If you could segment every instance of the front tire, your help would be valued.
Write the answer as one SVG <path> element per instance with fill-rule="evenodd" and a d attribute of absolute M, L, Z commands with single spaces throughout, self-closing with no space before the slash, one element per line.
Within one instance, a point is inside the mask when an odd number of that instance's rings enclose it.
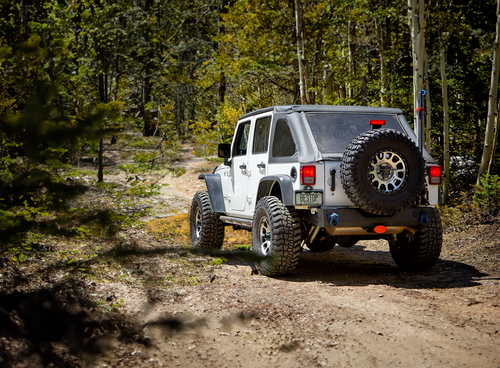
<path fill-rule="evenodd" d="M 424 228 L 412 235 L 406 231 L 398 235 L 396 241 L 389 241 L 391 255 L 396 264 L 404 271 L 424 271 L 432 268 L 439 258 L 442 247 L 442 224 L 438 210 L 433 207 L 429 217 L 429 223 Z"/>
<path fill-rule="evenodd" d="M 252 239 L 252 249 L 259 256 L 260 260 L 255 264 L 261 274 L 268 276 L 276 276 L 286 274 L 291 272 L 296 268 L 301 250 L 301 233 L 298 216 L 294 210 L 290 210 L 282 204 L 278 198 L 270 196 L 261 198 L 257 204 L 253 220 Z"/>
<path fill-rule="evenodd" d="M 222 247 L 224 238 L 224 226 L 219 217 L 221 215 L 213 211 L 210 199 L 208 193 L 205 191 L 195 193 L 191 206 L 190 213 L 190 232 L 192 244 L 194 248 L 214 248 L 219 249 Z"/>

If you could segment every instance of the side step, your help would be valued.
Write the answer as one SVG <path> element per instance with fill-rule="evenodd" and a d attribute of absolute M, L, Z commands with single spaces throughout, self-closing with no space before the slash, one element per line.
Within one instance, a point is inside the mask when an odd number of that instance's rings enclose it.
<path fill-rule="evenodd" d="M 225 223 L 228 224 L 239 226 L 243 228 L 250 229 L 252 229 L 252 225 L 253 221 L 249 219 L 244 219 L 235 217 L 225 216 L 220 216 L 220 220 Z"/>

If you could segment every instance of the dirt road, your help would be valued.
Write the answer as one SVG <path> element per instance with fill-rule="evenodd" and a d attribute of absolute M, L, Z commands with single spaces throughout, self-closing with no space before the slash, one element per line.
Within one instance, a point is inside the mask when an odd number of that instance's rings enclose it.
<path fill-rule="evenodd" d="M 250 266 L 242 262 L 228 261 L 205 275 L 213 281 L 181 291 L 176 297 L 156 304 L 153 313 L 144 317 L 146 321 L 162 316 L 177 318 L 183 323 L 179 332 L 171 328 L 148 326 L 147 333 L 154 337 L 155 348 L 143 352 L 155 364 L 163 366 L 222 367 L 386 367 L 390 366 L 433 367 L 500 367 L 500 280 L 498 276 L 485 274 L 466 264 L 442 259 L 432 271 L 414 274 L 400 272 L 393 262 L 385 242 L 361 242 L 352 248 L 335 247 L 332 251 L 321 253 L 303 252 L 296 272 L 287 278 L 270 278 L 252 274 Z M 170 181 L 174 189 L 188 200 L 199 188 L 188 184 L 196 182 L 192 175 L 201 164 L 192 160 L 185 176 Z"/>

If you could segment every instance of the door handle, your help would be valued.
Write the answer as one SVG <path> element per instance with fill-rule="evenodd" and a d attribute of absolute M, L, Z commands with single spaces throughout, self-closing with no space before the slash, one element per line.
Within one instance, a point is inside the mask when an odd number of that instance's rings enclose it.
<path fill-rule="evenodd" d="M 267 166 L 264 164 L 266 163 L 262 162 L 256 166 L 259 167 L 257 168 L 263 169 Z"/>
<path fill-rule="evenodd" d="M 331 169 L 330 171 L 331 179 L 331 192 L 334 192 L 336 187 L 335 178 L 336 174 L 336 170 L 335 169 Z"/>
<path fill-rule="evenodd" d="M 239 166 L 240 169 L 245 170 L 246 170 L 247 167 L 246 164 L 243 163 L 243 164 Z"/>

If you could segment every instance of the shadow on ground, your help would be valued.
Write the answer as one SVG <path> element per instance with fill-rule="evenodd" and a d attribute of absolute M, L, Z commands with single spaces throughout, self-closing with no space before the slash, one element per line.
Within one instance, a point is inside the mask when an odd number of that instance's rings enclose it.
<path fill-rule="evenodd" d="M 91 365 L 103 354 L 111 348 L 114 340 L 127 341 L 131 340 L 144 343 L 140 327 L 135 323 L 116 313 L 104 314 L 96 310 L 95 306 L 88 294 L 83 283 L 75 279 L 69 279 L 48 287 L 29 292 L 15 291 L 11 293 L 0 292 L 0 367 L 24 366 L 29 367 L 45 367 L 49 366 L 66 367 L 80 367 Z"/>
<path fill-rule="evenodd" d="M 337 246 L 329 252 L 315 253 L 306 250 L 301 254 L 298 266 L 293 274 L 283 279 L 295 282 L 307 282 L 320 281 L 340 286 L 361 286 L 383 284 L 399 288 L 422 288 L 426 289 L 443 288 L 454 288 L 471 287 L 479 285 L 479 280 L 489 275 L 481 272 L 474 267 L 463 263 L 445 260 L 439 260 L 432 270 L 421 272 L 403 272 L 395 265 L 389 251 L 379 251 L 367 250 L 365 246 L 357 245 L 350 248 L 342 248 Z"/>

